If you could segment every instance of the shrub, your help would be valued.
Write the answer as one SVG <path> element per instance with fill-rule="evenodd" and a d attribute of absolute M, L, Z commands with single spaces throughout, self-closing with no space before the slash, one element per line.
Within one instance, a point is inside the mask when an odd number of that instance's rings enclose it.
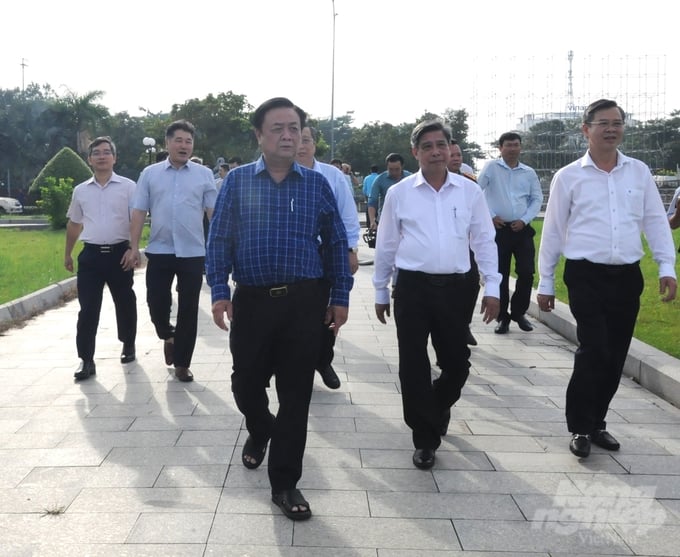
<path fill-rule="evenodd" d="M 42 208 L 47 215 L 53 230 L 65 228 L 68 220 L 66 215 L 72 195 L 73 189 L 73 179 L 69 178 L 61 178 L 58 180 L 52 177 L 48 177 L 44 180 L 47 185 L 40 188 L 41 199 L 37 201 L 38 206 Z"/>
<path fill-rule="evenodd" d="M 29 189 L 29 194 L 37 195 L 41 193 L 43 187 L 50 187 L 48 180 L 53 177 L 56 180 L 71 178 L 73 183 L 78 184 L 88 179 L 92 176 L 92 171 L 81 157 L 70 148 L 64 147 L 51 159 L 46 164 L 34 180 Z"/>

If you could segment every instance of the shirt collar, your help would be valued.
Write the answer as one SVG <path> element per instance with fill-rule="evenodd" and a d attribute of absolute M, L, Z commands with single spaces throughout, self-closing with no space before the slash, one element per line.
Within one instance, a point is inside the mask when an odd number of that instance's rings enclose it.
<path fill-rule="evenodd" d="M 260 156 L 255 163 L 255 174 L 257 175 L 264 171 L 268 172 L 263 155 Z M 292 165 L 288 173 L 294 172 L 301 176 L 303 174 L 302 170 L 302 166 L 295 161 L 293 161 Z"/>

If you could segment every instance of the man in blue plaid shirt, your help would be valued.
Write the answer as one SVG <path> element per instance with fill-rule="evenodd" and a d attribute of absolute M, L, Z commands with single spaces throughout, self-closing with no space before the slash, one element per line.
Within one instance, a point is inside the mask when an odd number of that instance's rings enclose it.
<path fill-rule="evenodd" d="M 249 435 L 243 447 L 242 462 L 247 468 L 256 469 L 263 460 L 270 441 L 268 470 L 273 500 L 290 519 L 301 520 L 311 517 L 310 507 L 296 486 L 301 476 L 309 407 L 321 332 L 319 322 L 323 320 L 336 334 L 347 319 L 350 289 L 354 283 L 349 269 L 347 236 L 332 190 L 323 176 L 294 162 L 307 114 L 287 99 L 274 98 L 262 104 L 253 114 L 252 121 L 262 156 L 253 163 L 237 167 L 228 174 L 219 194 L 208 238 L 206 278 L 212 290 L 212 310 L 214 322 L 222 329 L 228 330 L 225 314 L 231 326 L 230 347 L 233 359 L 232 388 L 237 406 L 244 416 Z M 266 390 L 273 368 L 275 372 L 279 409 L 276 416 L 271 414 Z M 236 285 L 232 298 L 228 282 L 230 273 Z M 322 285 L 322 279 L 331 283 L 330 297 Z"/>

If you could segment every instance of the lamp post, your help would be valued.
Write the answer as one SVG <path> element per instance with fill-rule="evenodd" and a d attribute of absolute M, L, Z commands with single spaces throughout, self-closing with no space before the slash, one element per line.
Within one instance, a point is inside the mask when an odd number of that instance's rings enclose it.
<path fill-rule="evenodd" d="M 330 154 L 331 160 L 335 158 L 334 153 L 335 148 L 334 127 L 335 127 L 334 120 L 334 101 L 335 79 L 335 40 L 336 18 L 337 14 L 335 11 L 335 0 L 332 0 L 333 17 L 332 36 L 332 65 L 331 94 L 330 137 Z"/>
<path fill-rule="evenodd" d="M 155 146 L 156 142 L 154 138 L 150 137 L 144 137 L 142 142 L 146 149 L 145 149 L 148 155 L 148 163 L 149 165 L 153 163 L 152 156 L 156 151 Z"/>

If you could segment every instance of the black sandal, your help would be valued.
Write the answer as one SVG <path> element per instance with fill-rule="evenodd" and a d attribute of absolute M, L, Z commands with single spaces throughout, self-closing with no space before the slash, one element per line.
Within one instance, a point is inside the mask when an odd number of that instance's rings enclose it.
<path fill-rule="evenodd" d="M 309 504 L 298 489 L 294 488 L 272 493 L 272 501 L 281 509 L 285 516 L 292 520 L 304 520 L 309 519 L 312 515 Z M 301 507 L 305 507 L 305 510 L 301 510 Z M 295 506 L 298 510 L 293 510 Z"/>
<path fill-rule="evenodd" d="M 254 469 L 258 468 L 264 459 L 266 452 L 268 441 L 268 439 L 259 444 L 254 441 L 251 435 L 249 435 L 243 447 L 242 454 L 242 462 L 245 467 L 249 469 Z"/>

